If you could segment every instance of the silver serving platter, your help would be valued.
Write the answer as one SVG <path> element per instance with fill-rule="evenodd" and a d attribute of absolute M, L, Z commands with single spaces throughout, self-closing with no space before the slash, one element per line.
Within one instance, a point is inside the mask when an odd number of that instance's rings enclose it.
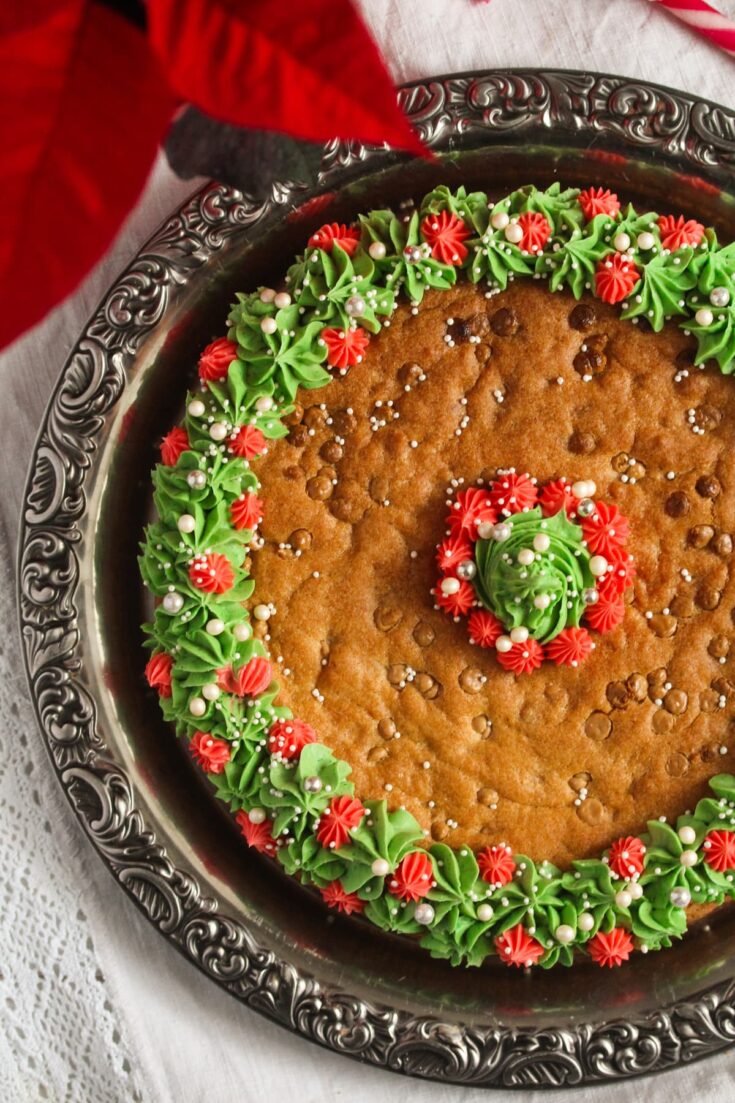
<path fill-rule="evenodd" d="M 338 1052 L 404 1073 L 474 1086 L 547 1087 L 606 1081 L 662 1070 L 717 1052 L 735 1042 L 735 909 L 724 909 L 677 946 L 614 972 L 587 965 L 523 975 L 492 962 L 479 970 L 452 969 L 404 939 L 387 936 L 359 921 L 328 917 L 320 901 L 283 877 L 273 864 L 247 852 L 234 826 L 175 742 L 142 678 L 142 595 L 136 567 L 137 542 L 150 505 L 149 472 L 156 459 L 155 443 L 178 417 L 199 348 L 221 331 L 232 292 L 277 280 L 315 226 L 426 191 L 438 182 L 475 184 L 501 193 L 523 182 L 607 185 L 633 199 L 690 213 L 735 239 L 735 113 L 684 94 L 618 77 L 575 72 L 493 71 L 426 80 L 403 87 L 400 99 L 413 125 L 442 158 L 432 165 L 351 142 L 325 146 L 320 184 L 314 193 L 284 180 L 260 203 L 224 186 L 211 185 L 184 204 L 152 238 L 106 295 L 66 363 L 41 428 L 28 481 L 20 542 L 20 612 L 27 668 L 38 719 L 56 771 L 81 824 L 112 873 L 162 935 L 218 984 L 271 1019 Z"/>

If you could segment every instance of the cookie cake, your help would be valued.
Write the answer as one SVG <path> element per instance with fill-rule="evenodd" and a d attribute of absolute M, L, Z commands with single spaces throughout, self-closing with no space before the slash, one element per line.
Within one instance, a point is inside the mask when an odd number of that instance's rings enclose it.
<path fill-rule="evenodd" d="M 157 519 L 146 531 L 139 564 L 157 605 L 145 632 L 151 654 L 144 672 L 164 711 L 232 814 L 247 844 L 320 893 L 328 907 L 407 936 L 455 964 L 479 964 L 492 954 L 513 967 L 570 965 L 584 955 L 604 967 L 671 945 L 697 917 L 735 896 L 734 662 L 735 386 L 735 250 L 694 219 L 634 209 L 603 188 L 562 189 L 557 183 L 543 192 L 530 185 L 501 198 L 438 187 L 421 201 L 362 215 L 353 225 L 327 224 L 314 232 L 278 287 L 237 295 L 226 335 L 215 337 L 198 358 L 199 387 L 188 395 L 185 420 L 165 436 L 153 478 Z"/>

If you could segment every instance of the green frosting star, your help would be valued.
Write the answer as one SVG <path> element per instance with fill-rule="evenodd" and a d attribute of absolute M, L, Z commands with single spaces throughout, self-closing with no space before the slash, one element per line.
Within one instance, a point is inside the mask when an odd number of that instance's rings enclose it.
<path fill-rule="evenodd" d="M 493 538 L 478 540 L 475 549 L 477 571 L 475 586 L 482 603 L 500 620 L 507 630 L 522 626 L 528 629 L 530 635 L 541 643 L 549 642 L 567 627 L 578 627 L 585 609 L 584 590 L 595 586 L 595 578 L 590 568 L 590 555 L 583 543 L 582 528 L 569 520 L 564 510 L 548 518 L 537 508 L 513 515 L 497 528 L 510 529 L 510 534 L 504 541 Z"/>

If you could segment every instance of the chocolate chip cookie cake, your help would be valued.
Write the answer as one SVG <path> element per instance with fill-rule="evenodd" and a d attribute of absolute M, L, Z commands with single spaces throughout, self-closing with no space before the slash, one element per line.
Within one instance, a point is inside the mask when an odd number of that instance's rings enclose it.
<path fill-rule="evenodd" d="M 734 671 L 735 385 L 735 249 L 692 218 L 637 210 L 604 188 L 562 189 L 557 183 L 543 192 L 530 185 L 501 198 L 438 187 L 420 202 L 316 229 L 279 287 L 237 295 L 227 330 L 198 355 L 199 387 L 188 394 L 185 420 L 166 435 L 153 479 L 157 520 L 145 531 L 140 571 L 157 604 L 147 634 L 147 681 L 218 796 L 228 804 L 247 844 L 320 893 L 328 907 L 407 936 L 455 964 L 479 964 L 492 954 L 514 967 L 569 965 L 584 956 L 605 967 L 672 944 L 698 915 L 735 897 Z"/>

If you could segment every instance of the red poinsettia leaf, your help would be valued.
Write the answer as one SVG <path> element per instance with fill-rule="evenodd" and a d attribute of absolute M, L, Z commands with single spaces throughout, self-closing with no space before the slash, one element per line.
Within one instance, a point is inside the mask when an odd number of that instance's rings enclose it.
<path fill-rule="evenodd" d="M 246 4 L 231 0 L 150 0 L 148 7 L 149 34 L 171 84 L 182 97 L 215 118 L 244 127 L 280 131 L 311 141 L 324 141 L 337 137 L 389 145 L 424 155 L 428 153 L 397 106 L 395 91 L 379 52 L 350 0 L 251 0 Z"/>
<path fill-rule="evenodd" d="M 56 3 L 33 3 L 11 19 L 5 18 L 0 43 L 0 98 L 7 107 L 0 115 L 0 147 L 3 153 L 3 233 L 0 239 L 0 347 L 16 337 L 71 292 L 106 248 L 140 192 L 175 103 L 141 31 L 112 10 L 89 0 L 60 0 Z"/>

